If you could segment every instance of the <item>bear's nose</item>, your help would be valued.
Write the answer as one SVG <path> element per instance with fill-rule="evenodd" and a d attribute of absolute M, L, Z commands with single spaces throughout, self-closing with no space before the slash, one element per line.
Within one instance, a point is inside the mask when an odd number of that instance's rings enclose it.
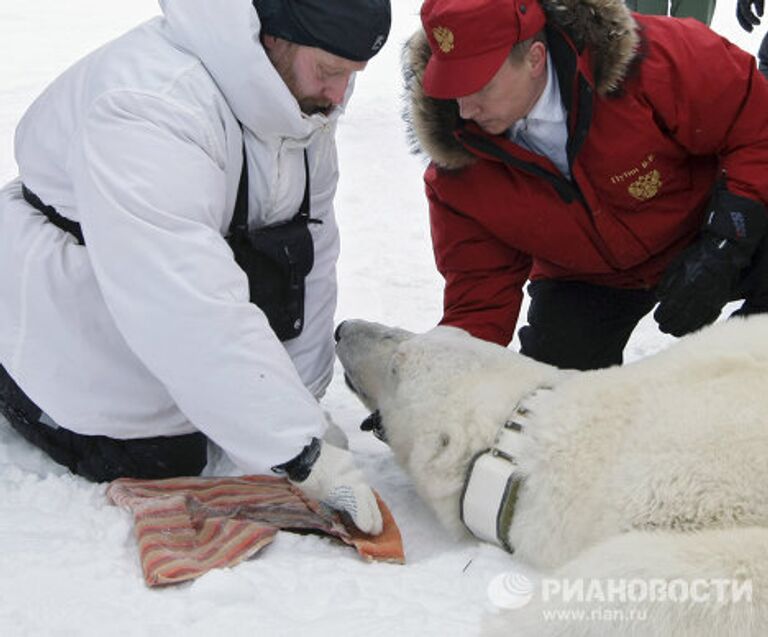
<path fill-rule="evenodd" d="M 334 332 L 334 336 L 335 342 L 339 342 L 341 338 L 341 332 L 342 328 L 346 321 L 342 321 L 336 328 Z"/>

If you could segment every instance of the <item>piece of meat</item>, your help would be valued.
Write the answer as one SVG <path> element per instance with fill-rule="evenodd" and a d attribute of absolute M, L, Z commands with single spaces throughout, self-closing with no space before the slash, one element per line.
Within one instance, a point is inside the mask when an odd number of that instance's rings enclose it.
<path fill-rule="evenodd" d="M 336 512 L 308 498 L 285 479 L 271 476 L 241 476 L 229 478 L 179 478 L 160 480 L 119 479 L 108 485 L 107 496 L 112 502 L 133 512 L 137 540 L 145 582 L 151 586 L 175 583 L 195 578 L 211 569 L 234 565 L 252 556 L 271 541 L 279 529 L 327 534 L 355 547 L 360 555 L 369 560 L 404 563 L 404 553 L 400 533 L 390 511 L 377 495 L 384 523 L 383 533 L 374 537 L 363 534 L 352 526 L 348 529 Z"/>

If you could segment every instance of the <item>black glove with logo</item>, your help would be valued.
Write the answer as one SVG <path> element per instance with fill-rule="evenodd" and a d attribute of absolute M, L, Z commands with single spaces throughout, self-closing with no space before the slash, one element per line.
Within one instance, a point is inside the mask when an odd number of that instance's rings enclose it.
<path fill-rule="evenodd" d="M 752 31 L 754 25 L 760 25 L 760 19 L 763 15 L 764 9 L 764 0 L 737 0 L 737 6 L 736 13 L 737 19 L 742 28 L 748 32 Z"/>
<path fill-rule="evenodd" d="M 723 188 L 715 193 L 700 239 L 681 254 L 679 258 L 670 265 L 658 286 L 656 292 L 659 303 L 654 315 L 661 331 L 678 337 L 694 331 L 712 322 L 718 317 L 724 305 L 731 300 L 743 269 L 749 265 L 752 256 L 768 228 L 768 217 L 764 206 L 753 200 L 732 194 Z"/>

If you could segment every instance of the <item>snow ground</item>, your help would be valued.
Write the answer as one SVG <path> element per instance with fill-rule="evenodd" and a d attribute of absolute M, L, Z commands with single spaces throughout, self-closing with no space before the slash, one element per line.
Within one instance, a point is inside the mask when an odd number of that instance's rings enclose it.
<path fill-rule="evenodd" d="M 447 536 L 421 502 L 383 444 L 356 430 L 365 413 L 337 375 L 323 404 L 346 433 L 369 478 L 390 505 L 404 535 L 408 566 L 364 564 L 348 549 L 321 538 L 283 534 L 257 558 L 235 568 L 212 572 L 192 583 L 161 590 L 148 590 L 143 583 L 129 514 L 107 504 L 103 488 L 73 477 L 21 440 L 0 421 L 0 632 L 3 636 L 184 635 L 270 636 L 309 633 L 316 635 L 475 635 L 481 613 L 492 608 L 485 589 L 495 575 L 521 566 L 501 550 L 469 540 L 458 542 Z M 337 203 L 343 242 L 338 319 L 357 317 L 399 325 L 417 331 L 429 329 L 440 318 L 441 282 L 433 267 L 421 180 L 422 161 L 409 155 L 400 118 L 399 45 L 417 27 L 419 0 L 393 0 L 394 24 L 389 44 L 358 79 L 357 92 L 338 132 L 342 176 Z M 0 184 L 16 176 L 12 150 L 13 130 L 25 108 L 53 77 L 86 52 L 158 12 L 155 0 L 103 3 L 96 0 L 3 0 L 0 6 Z M 751 52 L 756 52 L 764 27 L 749 36 L 736 25 L 732 3 L 720 0 L 713 27 Z M 648 320 L 641 325 L 629 344 L 628 359 L 641 358 L 669 343 Z M 213 462 L 213 473 L 231 470 L 225 458 Z"/>

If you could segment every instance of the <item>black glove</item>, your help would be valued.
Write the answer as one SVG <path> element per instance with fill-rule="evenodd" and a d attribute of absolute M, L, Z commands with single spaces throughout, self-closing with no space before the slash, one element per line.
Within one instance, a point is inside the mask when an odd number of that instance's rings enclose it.
<path fill-rule="evenodd" d="M 736 14 L 738 21 L 744 30 L 751 33 L 754 25 L 760 25 L 760 19 L 763 15 L 764 9 L 764 0 L 737 0 L 737 5 Z"/>
<path fill-rule="evenodd" d="M 757 57 L 758 61 L 758 69 L 764 77 L 768 78 L 768 32 L 764 36 L 759 49 Z"/>
<path fill-rule="evenodd" d="M 743 269 L 749 265 L 752 256 L 768 228 L 768 217 L 763 205 L 753 200 L 733 194 L 722 188 L 714 196 L 701 237 L 670 265 L 658 286 L 656 292 L 659 303 L 654 315 L 661 331 L 676 336 L 692 332 L 714 321 L 719 315 L 724 305 L 732 299 Z"/>

